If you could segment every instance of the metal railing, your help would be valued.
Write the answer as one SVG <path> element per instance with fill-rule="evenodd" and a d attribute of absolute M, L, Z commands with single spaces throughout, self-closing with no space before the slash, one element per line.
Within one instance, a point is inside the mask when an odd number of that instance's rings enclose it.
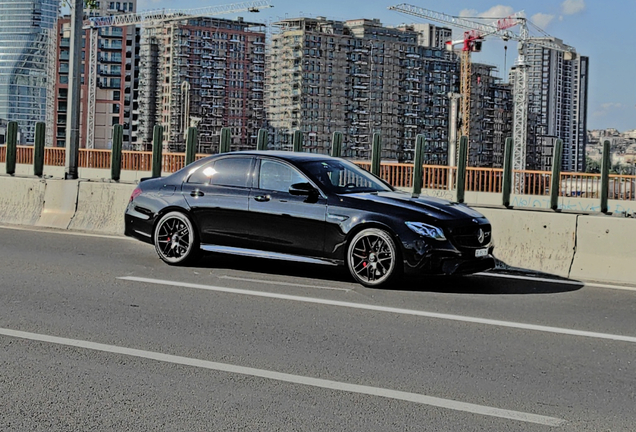
<path fill-rule="evenodd" d="M 601 175 L 589 173 L 571 173 L 563 172 L 560 176 L 560 184 L 559 197 L 600 198 Z M 503 169 L 468 167 L 466 175 L 466 191 L 502 193 Z M 438 189 L 443 190 L 454 189 L 457 177 L 456 167 L 433 165 L 423 165 L 423 187 L 429 189 Z M 381 164 L 380 177 L 395 187 L 406 188 L 413 188 L 414 169 L 412 164 L 386 162 Z M 546 171 L 519 170 L 514 172 L 524 176 L 524 193 L 528 195 L 548 196 L 552 174 Z M 636 200 L 636 176 L 612 174 L 610 177 L 608 198 L 618 200 Z M 110 169 L 111 154 L 110 150 L 80 149 L 79 166 L 83 168 Z M 122 170 L 139 171 L 150 171 L 152 167 L 152 152 L 122 151 Z M 185 165 L 185 153 L 163 153 L 162 158 L 162 172 L 175 172 Z M 65 163 L 65 147 L 45 147 L 44 165 L 64 167 Z M 33 146 L 17 146 L 16 164 L 33 164 Z M 371 161 L 355 161 L 357 165 L 370 172 Z M 6 162 L 6 146 L 0 144 L 0 163 Z M 210 155 L 206 154 L 196 154 L 197 160 Z"/>

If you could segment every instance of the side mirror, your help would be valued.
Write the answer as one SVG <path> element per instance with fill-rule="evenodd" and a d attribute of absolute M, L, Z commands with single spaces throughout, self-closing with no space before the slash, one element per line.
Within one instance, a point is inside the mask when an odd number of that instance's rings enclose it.
<path fill-rule="evenodd" d="M 292 184 L 289 189 L 289 194 L 297 196 L 308 196 L 317 195 L 318 191 L 309 183 L 305 182 L 306 183 L 300 183 Z"/>

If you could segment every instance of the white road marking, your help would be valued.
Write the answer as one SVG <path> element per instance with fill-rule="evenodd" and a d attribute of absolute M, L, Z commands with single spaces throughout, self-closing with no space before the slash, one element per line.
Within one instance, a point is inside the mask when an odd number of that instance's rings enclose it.
<path fill-rule="evenodd" d="M 0 328 L 0 335 L 17 338 L 99 351 L 104 352 L 131 356 L 174 364 L 184 365 L 212 370 L 249 376 L 327 389 L 387 398 L 399 400 L 464 412 L 550 426 L 562 426 L 567 421 L 558 418 L 474 404 L 415 393 L 394 390 L 303 376 L 209 361 L 155 352 L 66 338 L 19 331 L 10 329 Z"/>
<path fill-rule="evenodd" d="M 316 298 L 248 290 L 181 282 L 129 276 L 124 276 L 117 279 L 153 284 L 196 289 L 277 299 L 358 309 L 392 313 L 430 318 L 456 321 L 527 330 L 537 331 L 549 333 L 618 341 L 636 343 L 636 337 L 579 330 L 506 321 L 466 316 L 439 313 L 373 305 Z"/>
<path fill-rule="evenodd" d="M 352 289 L 334 287 L 322 286 L 305 284 L 301 284 L 268 280 L 258 279 L 245 278 L 230 276 L 222 275 L 217 277 L 221 279 L 235 280 L 240 281 L 254 282 L 266 284 L 287 286 L 307 288 L 314 288 L 330 290 L 335 290 L 348 292 Z"/>
<path fill-rule="evenodd" d="M 13 226 L 0 225 L 0 229 L 4 229 L 22 231 L 28 231 L 44 233 L 61 234 L 65 235 L 78 236 L 101 238 L 132 241 L 139 241 L 130 237 L 102 234 L 98 234 L 88 233 L 77 231 L 67 231 L 50 228 L 15 227 Z"/>
<path fill-rule="evenodd" d="M 524 280 L 559 284 L 574 285 L 581 285 L 589 287 L 613 289 L 631 291 L 636 291 L 636 286 L 629 286 L 609 284 L 605 284 L 572 280 L 564 279 L 559 279 L 543 278 L 532 276 L 514 275 L 495 273 L 481 272 L 474 275 L 482 276 L 511 279 Z"/>

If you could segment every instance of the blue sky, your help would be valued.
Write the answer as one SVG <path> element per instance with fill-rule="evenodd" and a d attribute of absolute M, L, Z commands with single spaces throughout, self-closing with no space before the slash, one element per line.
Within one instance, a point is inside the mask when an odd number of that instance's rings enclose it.
<path fill-rule="evenodd" d="M 405 2 L 451 15 L 504 17 L 514 12 L 524 11 L 527 18 L 549 34 L 576 48 L 577 52 L 590 58 L 590 74 L 588 116 L 588 129 L 615 128 L 621 131 L 636 129 L 636 50 L 634 43 L 628 35 L 636 17 L 636 0 L 472 0 L 446 0 L 442 2 L 429 0 L 390 0 L 386 1 L 370 0 L 323 0 L 315 1 L 271 0 L 273 8 L 263 10 L 257 14 L 239 14 L 250 20 L 267 23 L 290 17 L 307 16 L 312 17 L 321 16 L 341 20 L 364 18 L 378 18 L 386 25 L 426 21 L 388 10 L 389 6 Z M 513 64 L 517 54 L 516 43 L 508 42 L 506 51 L 503 41 L 494 38 L 485 40 L 482 52 L 473 54 L 473 61 L 495 65 L 500 71 L 499 76 L 504 77 L 504 60 L 507 69 Z M 205 1 L 201 0 L 138 0 L 138 11 L 160 8 L 185 9 L 233 3 L 232 0 Z M 454 38 L 459 40 L 461 32 L 455 31 Z"/>

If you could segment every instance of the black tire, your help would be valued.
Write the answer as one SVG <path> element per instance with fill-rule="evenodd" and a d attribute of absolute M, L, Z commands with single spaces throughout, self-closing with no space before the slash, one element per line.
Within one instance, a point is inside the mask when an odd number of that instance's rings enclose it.
<path fill-rule="evenodd" d="M 398 279 L 402 272 L 402 264 L 399 257 L 399 252 L 391 235 L 382 229 L 369 228 L 361 231 L 355 235 L 349 243 L 346 260 L 350 273 L 357 282 L 367 287 L 385 287 Z"/>
<path fill-rule="evenodd" d="M 197 233 L 195 231 L 192 223 L 186 215 L 178 211 L 174 211 L 166 214 L 160 219 L 156 226 L 153 234 L 153 238 L 156 251 L 160 258 L 169 265 L 184 265 L 194 262 L 200 255 L 200 247 Z"/>

